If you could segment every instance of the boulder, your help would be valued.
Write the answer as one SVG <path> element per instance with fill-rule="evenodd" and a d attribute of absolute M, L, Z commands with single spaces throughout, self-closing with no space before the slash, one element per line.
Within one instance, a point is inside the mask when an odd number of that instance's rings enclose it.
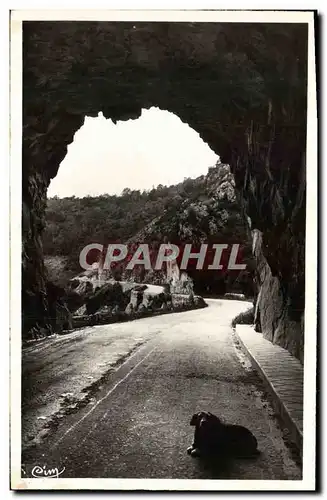
<path fill-rule="evenodd" d="M 115 305 L 112 310 L 112 314 L 115 315 L 119 314 L 120 310 L 118 306 L 119 305 Z"/>
<path fill-rule="evenodd" d="M 133 303 L 129 303 L 126 307 L 125 312 L 127 315 L 132 315 L 134 312 L 134 308 L 132 304 Z"/>
<path fill-rule="evenodd" d="M 75 310 L 74 316 L 83 316 L 87 315 L 86 305 L 84 303 L 76 312 Z"/>
<path fill-rule="evenodd" d="M 130 297 L 130 301 L 133 306 L 134 309 L 137 309 L 142 302 L 143 300 L 143 292 L 137 291 L 132 290 L 131 293 Z"/>
<path fill-rule="evenodd" d="M 196 296 L 198 295 L 194 296 L 194 305 L 199 308 L 204 307 L 208 306 L 207 305 L 204 299 L 200 296 Z"/>
<path fill-rule="evenodd" d="M 143 313 L 147 312 L 148 310 L 146 306 L 142 303 L 141 303 L 138 308 L 138 312 Z"/>
<path fill-rule="evenodd" d="M 99 310 L 103 305 L 118 306 L 122 311 L 128 303 L 128 296 L 123 293 L 123 289 L 119 282 L 115 282 L 113 283 L 107 283 L 101 287 L 97 288 L 93 294 L 88 296 L 86 303 L 86 306 L 88 314 L 93 314 Z"/>

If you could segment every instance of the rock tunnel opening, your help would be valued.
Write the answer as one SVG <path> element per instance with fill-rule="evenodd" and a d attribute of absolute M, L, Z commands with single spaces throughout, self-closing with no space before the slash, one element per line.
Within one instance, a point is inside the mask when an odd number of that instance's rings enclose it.
<path fill-rule="evenodd" d="M 43 230 L 47 188 L 64 158 L 76 131 L 82 126 L 85 116 L 97 116 L 99 111 L 114 121 L 139 117 L 142 109 L 154 106 L 171 111 L 196 131 L 222 161 L 231 165 L 237 188 L 256 238 L 254 253 L 257 263 L 258 308 L 263 332 L 268 339 L 285 347 L 303 360 L 304 269 L 305 215 L 305 174 L 307 74 L 307 24 L 205 23 L 49 22 L 28 21 L 23 26 L 23 249 L 22 255 L 23 295 L 23 335 L 27 335 L 32 327 L 47 325 L 48 303 L 41 236 Z"/>

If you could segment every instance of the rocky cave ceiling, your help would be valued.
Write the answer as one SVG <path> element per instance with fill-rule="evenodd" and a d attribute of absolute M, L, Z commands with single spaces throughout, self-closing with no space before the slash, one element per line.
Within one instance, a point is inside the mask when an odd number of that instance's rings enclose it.
<path fill-rule="evenodd" d="M 100 111 L 113 121 L 137 118 L 143 108 L 158 107 L 172 112 L 198 132 L 204 141 L 232 168 L 238 190 L 253 227 L 264 233 L 263 251 L 274 276 L 278 276 L 283 290 L 295 287 L 297 295 L 303 296 L 304 276 L 305 166 L 307 67 L 307 24 L 214 23 L 40 22 L 28 21 L 23 24 L 23 201 L 23 281 L 32 294 L 40 294 L 41 302 L 45 300 L 40 233 L 44 224 L 44 213 L 47 185 L 56 174 L 76 131 L 83 125 L 85 116 L 97 116 Z"/>

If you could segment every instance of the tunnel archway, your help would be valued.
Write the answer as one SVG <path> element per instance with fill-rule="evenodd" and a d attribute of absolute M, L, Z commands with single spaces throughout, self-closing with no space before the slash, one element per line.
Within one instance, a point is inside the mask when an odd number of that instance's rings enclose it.
<path fill-rule="evenodd" d="M 82 126 L 85 116 L 96 116 L 100 112 L 114 121 L 139 117 L 142 108 L 158 107 L 173 113 L 199 133 L 202 138 L 223 161 L 230 164 L 255 238 L 254 249 L 258 265 L 257 277 L 259 297 L 258 306 L 262 328 L 267 338 L 286 347 L 302 360 L 303 354 L 305 196 L 306 95 L 307 89 L 307 24 L 190 23 L 38 22 L 23 22 L 23 255 L 23 331 L 26 336 L 35 325 L 47 327 L 48 303 L 40 235 L 43 228 L 47 187 L 57 171 L 77 130 Z"/>
<path fill-rule="evenodd" d="M 217 162 L 218 157 L 200 137 L 198 133 L 180 120 L 176 115 L 158 108 L 151 108 L 143 111 L 138 119 L 119 121 L 115 124 L 100 113 L 97 117 L 86 117 L 83 126 L 77 131 L 57 174 L 51 181 L 48 191 L 48 198 L 54 196 L 64 197 L 74 196 L 121 195 L 124 190 L 150 190 L 157 186 L 168 186 L 177 184 L 187 178 L 195 178 L 207 173 L 208 168 Z"/>

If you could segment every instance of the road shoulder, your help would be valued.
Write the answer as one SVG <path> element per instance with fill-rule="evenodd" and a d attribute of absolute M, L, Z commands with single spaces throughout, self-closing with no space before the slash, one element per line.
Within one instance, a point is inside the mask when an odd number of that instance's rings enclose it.
<path fill-rule="evenodd" d="M 252 364 L 263 380 L 271 396 L 275 411 L 280 415 L 284 423 L 290 434 L 290 438 L 297 446 L 302 457 L 303 435 L 303 367 L 299 361 L 291 355 L 288 351 L 277 345 L 273 344 L 264 338 L 261 333 L 255 331 L 253 327 L 249 325 L 236 325 L 235 332 L 237 338 L 250 360 Z"/>

